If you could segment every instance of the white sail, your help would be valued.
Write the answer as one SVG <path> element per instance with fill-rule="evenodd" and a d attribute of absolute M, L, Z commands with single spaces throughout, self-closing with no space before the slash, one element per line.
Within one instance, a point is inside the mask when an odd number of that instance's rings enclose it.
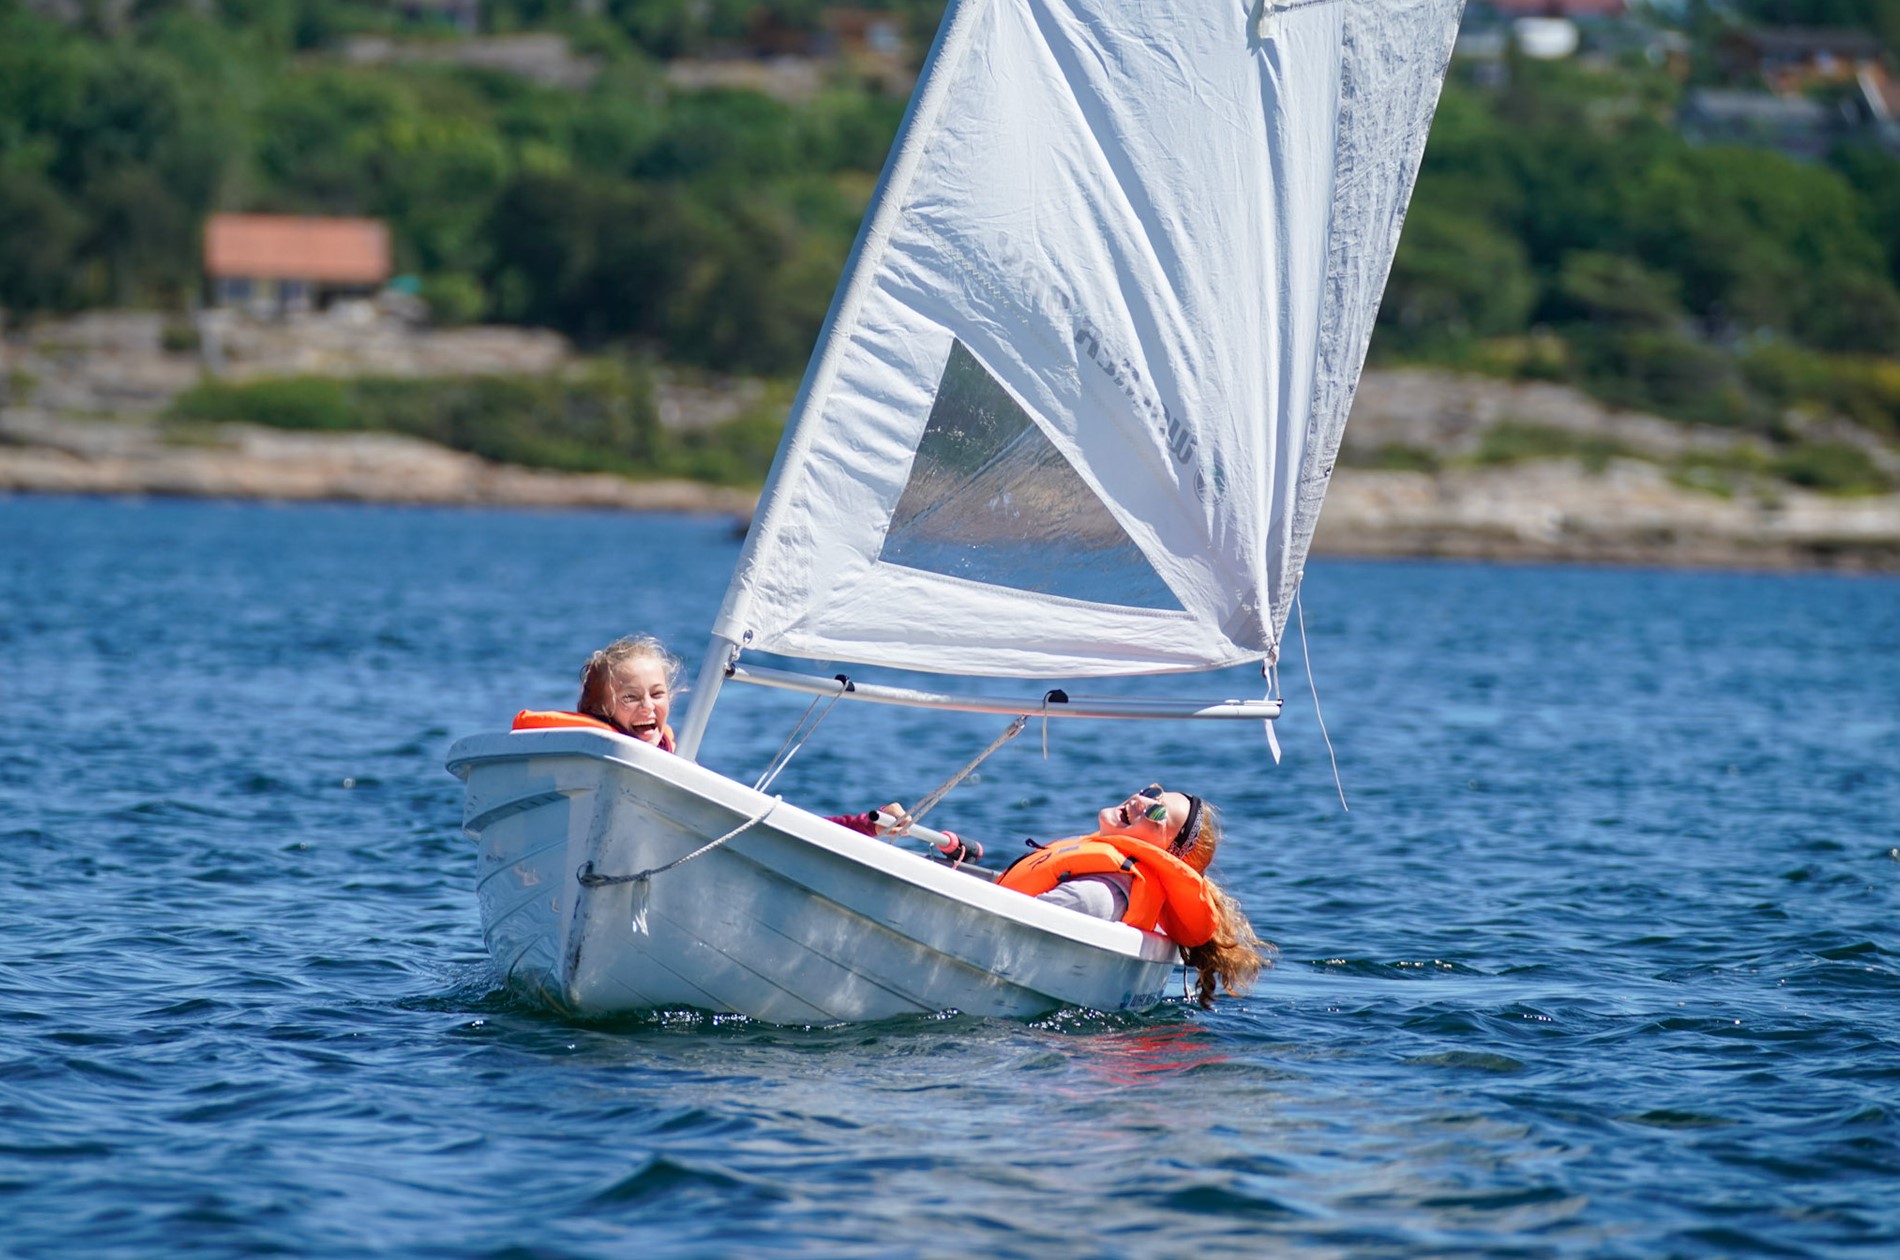
<path fill-rule="evenodd" d="M 1449 0 L 962 0 L 951 10 L 815 357 L 714 634 L 783 655 L 965 674 L 1061 677 L 1215 668 L 1274 656 L 1315 526 L 1463 4 Z"/>

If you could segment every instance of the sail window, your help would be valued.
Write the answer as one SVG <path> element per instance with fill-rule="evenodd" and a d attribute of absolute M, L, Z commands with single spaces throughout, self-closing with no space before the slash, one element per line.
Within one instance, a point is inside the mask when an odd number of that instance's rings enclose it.
<path fill-rule="evenodd" d="M 1182 605 L 1106 507 L 1018 403 L 961 342 L 954 342 L 941 376 L 932 410 L 879 555 L 884 561 L 992 585 L 1100 603 L 1178 612 Z"/>

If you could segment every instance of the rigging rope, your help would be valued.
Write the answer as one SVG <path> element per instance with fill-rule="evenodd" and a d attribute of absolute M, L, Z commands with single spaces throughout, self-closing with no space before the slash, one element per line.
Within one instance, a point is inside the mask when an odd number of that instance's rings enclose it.
<path fill-rule="evenodd" d="M 1001 735 L 971 761 L 949 779 L 923 798 L 909 811 L 912 822 L 917 822 L 980 765 L 988 757 L 1025 728 L 1029 719 L 1027 715 L 1018 715 Z"/>
<path fill-rule="evenodd" d="M 1337 791 L 1345 812 L 1350 812 L 1343 790 L 1335 753 L 1325 726 L 1312 670 L 1303 613 L 1303 605 L 1297 589 L 1295 595 L 1295 607 L 1300 630 L 1303 660 L 1322 736 L 1327 748 Z"/>
<path fill-rule="evenodd" d="M 591 858 L 576 870 L 576 879 L 581 887 L 589 889 L 624 884 L 634 884 L 630 913 L 632 930 L 637 934 L 647 934 L 646 912 L 651 880 L 658 875 L 672 870 L 722 845 L 765 820 L 782 801 L 782 797 L 774 797 L 761 812 L 730 831 L 695 850 L 667 864 L 628 875 L 604 875 L 597 873 Z"/>
<path fill-rule="evenodd" d="M 1049 705 L 1053 699 L 1059 698 L 1066 703 L 1068 697 L 1059 688 L 1044 693 L 1041 714 L 1042 718 L 1041 731 L 1042 756 L 1045 762 L 1049 760 Z"/>
<path fill-rule="evenodd" d="M 828 697 L 821 695 L 814 698 L 754 786 L 755 790 L 765 790 L 814 733 L 835 704 L 852 687 L 849 679 L 841 674 L 836 677 L 839 690 Z M 812 721 L 812 714 L 821 701 L 827 701 L 824 710 Z M 809 719 L 811 726 L 805 727 Z"/>
<path fill-rule="evenodd" d="M 1262 671 L 1267 685 L 1267 693 L 1264 699 L 1271 701 L 1282 700 L 1277 673 L 1277 660 L 1270 660 L 1263 663 Z M 1264 732 L 1269 749 L 1276 766 L 1282 762 L 1282 751 L 1275 727 L 1275 719 L 1269 719 L 1263 722 Z"/>
<path fill-rule="evenodd" d="M 838 689 L 835 693 L 815 697 L 755 785 L 755 790 L 765 790 L 809 739 L 842 696 L 853 688 L 848 676 L 841 674 L 836 677 Z M 977 768 L 982 762 L 1025 728 L 1029 719 L 1028 715 L 1018 715 L 1003 732 L 972 760 L 932 792 L 925 796 L 910 813 L 912 822 L 918 821 Z M 1050 692 L 1044 696 L 1044 754 L 1047 755 L 1047 706 L 1058 692 Z M 822 700 L 824 708 L 812 717 Z"/>

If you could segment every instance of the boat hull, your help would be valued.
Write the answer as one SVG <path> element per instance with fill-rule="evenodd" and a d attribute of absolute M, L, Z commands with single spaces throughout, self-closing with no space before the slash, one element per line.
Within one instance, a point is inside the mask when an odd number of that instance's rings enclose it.
<path fill-rule="evenodd" d="M 590 730 L 545 730 L 470 737 L 452 747 L 448 767 L 467 783 L 464 828 L 478 846 L 477 887 L 487 947 L 510 986 L 561 1012 L 589 1016 L 678 1007 L 739 1014 L 778 1023 L 829 1023 L 951 1010 L 980 1015 L 1029 1016 L 1068 1006 L 1105 1010 L 1141 1009 L 1160 1001 L 1178 956 L 1167 938 L 1048 905 L 891 844 L 859 834 L 633 739 Z"/>

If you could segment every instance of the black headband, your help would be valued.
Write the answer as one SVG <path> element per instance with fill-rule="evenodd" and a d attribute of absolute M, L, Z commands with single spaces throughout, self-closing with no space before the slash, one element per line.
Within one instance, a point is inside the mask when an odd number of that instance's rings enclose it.
<path fill-rule="evenodd" d="M 1188 801 L 1188 812 L 1174 842 L 1170 847 L 1170 852 L 1178 856 L 1184 856 L 1192 851 L 1198 839 L 1201 825 L 1202 799 L 1192 794 L 1185 794 Z"/>

